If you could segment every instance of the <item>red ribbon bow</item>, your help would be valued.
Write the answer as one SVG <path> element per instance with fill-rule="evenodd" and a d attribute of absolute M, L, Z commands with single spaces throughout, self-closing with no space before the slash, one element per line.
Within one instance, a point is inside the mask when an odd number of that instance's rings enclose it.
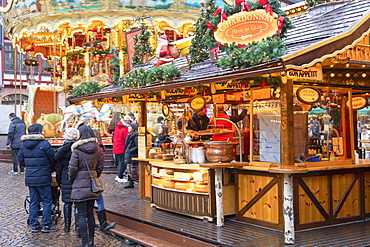
<path fill-rule="evenodd" d="M 244 1 L 246 0 L 236 0 L 235 3 L 235 7 L 241 4 L 242 5 L 242 9 L 240 10 L 244 11 L 246 10 L 250 11 L 251 9 L 250 5 L 246 2 Z"/>
<path fill-rule="evenodd" d="M 281 28 L 282 30 L 284 24 L 284 20 L 287 18 L 283 16 L 281 16 L 277 19 L 278 25 L 278 33 L 280 36 Z"/>
<path fill-rule="evenodd" d="M 215 13 L 214 16 L 216 16 L 221 13 L 221 21 L 223 21 L 227 19 L 227 15 L 226 14 L 222 8 L 218 9 Z"/>
<path fill-rule="evenodd" d="M 258 0 L 258 4 L 262 5 L 266 5 L 268 2 L 268 0 Z"/>
<path fill-rule="evenodd" d="M 243 91 L 243 88 L 246 88 L 249 83 L 250 82 L 244 81 L 246 82 L 241 83 L 240 91 Z"/>
<path fill-rule="evenodd" d="M 265 81 L 262 81 L 260 84 L 261 89 L 262 89 L 269 84 Z"/>
<path fill-rule="evenodd" d="M 271 6 L 272 5 L 267 4 L 265 8 L 266 13 L 270 13 L 271 17 L 273 14 L 273 10 Z"/>
<path fill-rule="evenodd" d="M 218 53 L 220 53 L 220 51 L 219 46 L 217 46 L 213 48 L 209 51 L 212 52 L 216 53 L 215 54 L 216 60 L 218 57 Z"/>

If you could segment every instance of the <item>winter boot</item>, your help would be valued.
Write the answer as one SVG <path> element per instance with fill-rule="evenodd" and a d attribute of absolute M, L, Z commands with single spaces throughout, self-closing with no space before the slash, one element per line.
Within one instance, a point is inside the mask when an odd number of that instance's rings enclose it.
<path fill-rule="evenodd" d="M 109 229 L 111 229 L 115 227 L 116 223 L 114 222 L 110 224 L 107 223 L 106 218 L 106 211 L 104 210 L 100 210 L 102 211 L 96 211 L 97 213 L 100 226 L 101 231 L 104 231 L 102 232 L 107 233 Z"/>
<path fill-rule="evenodd" d="M 71 221 L 72 205 L 70 204 L 64 204 L 64 226 L 65 224 L 64 231 L 66 232 L 70 232 Z"/>
<path fill-rule="evenodd" d="M 134 188 L 134 183 L 131 177 L 132 176 L 128 176 L 128 184 L 123 187 L 126 188 Z"/>
<path fill-rule="evenodd" d="M 78 224 L 78 215 L 79 214 L 75 213 L 75 228 L 76 236 L 77 238 L 81 238 L 80 232 Z"/>
<path fill-rule="evenodd" d="M 88 247 L 94 247 L 94 238 L 93 237 L 89 237 L 88 240 Z"/>

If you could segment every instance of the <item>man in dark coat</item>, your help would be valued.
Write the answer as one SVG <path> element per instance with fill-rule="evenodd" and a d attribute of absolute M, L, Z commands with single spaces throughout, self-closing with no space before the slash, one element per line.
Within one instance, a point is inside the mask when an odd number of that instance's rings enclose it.
<path fill-rule="evenodd" d="M 13 170 L 8 173 L 11 174 L 18 174 L 18 166 L 19 162 L 18 158 L 18 154 L 21 144 L 21 139 L 20 141 L 21 136 L 22 136 L 26 134 L 26 126 L 24 122 L 18 117 L 14 113 L 10 113 L 8 118 L 12 121 L 9 125 L 7 142 L 6 143 L 7 147 L 12 149 L 12 154 Z M 24 172 L 24 168 L 21 164 L 20 167 L 20 171 L 22 175 Z"/>
<path fill-rule="evenodd" d="M 21 137 L 22 144 L 21 144 L 19 152 L 19 162 L 26 167 L 25 185 L 29 187 L 29 194 L 30 198 L 29 213 L 30 224 L 32 228 L 31 232 L 37 232 L 40 230 L 43 232 L 53 232 L 58 230 L 58 228 L 51 225 L 51 219 L 52 195 L 51 186 L 52 178 L 51 173 L 55 171 L 55 164 L 54 155 L 55 153 L 51 146 L 42 133 L 43 126 L 40 124 L 34 124 L 28 127 L 29 134 Z M 40 199 L 43 203 L 42 210 L 42 221 L 43 225 L 42 228 L 38 220 L 38 210 Z"/>

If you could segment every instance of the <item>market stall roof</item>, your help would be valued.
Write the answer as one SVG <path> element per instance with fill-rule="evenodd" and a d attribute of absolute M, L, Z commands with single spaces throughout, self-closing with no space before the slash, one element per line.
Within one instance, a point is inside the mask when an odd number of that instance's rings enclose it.
<path fill-rule="evenodd" d="M 312 66 L 317 62 L 321 62 L 328 58 L 334 57 L 357 44 L 364 36 L 370 33 L 370 1 L 366 0 L 358 1 L 345 1 L 331 2 L 319 5 L 309 9 L 306 13 L 296 16 L 290 18 L 295 28 L 288 31 L 287 37 L 284 41 L 287 48 L 287 54 L 279 60 L 273 61 L 249 68 L 238 70 L 223 70 L 214 62 L 206 62 L 194 65 L 189 68 L 182 70 L 181 77 L 173 81 L 154 84 L 140 88 L 120 89 L 120 87 L 111 85 L 103 88 L 100 92 L 85 96 L 67 98 L 70 102 L 75 103 L 86 100 L 98 99 L 110 97 L 126 95 L 136 93 L 147 93 L 176 88 L 194 86 L 229 80 L 251 77 L 269 74 L 278 73 L 290 68 L 301 69 Z M 175 66 L 182 68 L 187 65 L 187 60 L 183 57 L 175 60 Z M 153 65 L 147 65 L 147 69 Z"/>

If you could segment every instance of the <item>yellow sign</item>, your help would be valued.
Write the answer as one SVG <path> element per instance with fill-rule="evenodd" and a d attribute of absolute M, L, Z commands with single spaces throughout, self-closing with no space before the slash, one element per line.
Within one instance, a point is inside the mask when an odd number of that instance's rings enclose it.
<path fill-rule="evenodd" d="M 276 33 L 278 29 L 278 25 L 277 21 L 278 15 L 274 12 L 272 16 L 264 10 L 256 10 L 249 12 L 240 12 L 233 15 L 229 16 L 227 20 L 221 22 L 217 25 L 217 29 L 214 34 L 215 39 L 219 42 L 224 43 L 230 44 L 234 42 L 237 44 L 243 44 L 247 45 L 253 42 L 258 42 L 268 37 L 272 36 Z"/>
<path fill-rule="evenodd" d="M 307 69 L 299 70 L 295 70 L 293 69 L 287 70 L 287 78 L 290 79 L 294 79 L 298 80 L 299 79 L 303 80 L 306 79 L 313 80 L 322 81 L 323 77 L 322 67 L 319 65 L 315 67 L 311 67 Z"/>
<path fill-rule="evenodd" d="M 214 83 L 214 87 L 215 91 L 230 90 L 237 89 L 241 90 L 242 89 L 247 89 L 250 87 L 249 82 L 242 83 L 233 81 L 222 81 L 224 82 L 220 82 Z"/>
<path fill-rule="evenodd" d="M 129 96 L 128 94 L 128 99 L 126 100 L 131 101 L 157 101 L 157 97 L 155 95 L 139 94 L 130 94 Z"/>

